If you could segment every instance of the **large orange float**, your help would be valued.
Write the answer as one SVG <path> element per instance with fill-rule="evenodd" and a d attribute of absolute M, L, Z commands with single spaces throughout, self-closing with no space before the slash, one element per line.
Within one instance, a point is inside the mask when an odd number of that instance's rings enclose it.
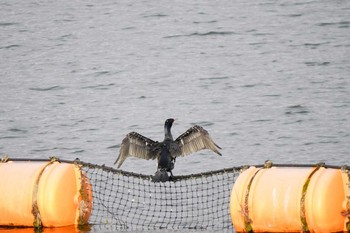
<path fill-rule="evenodd" d="M 244 171 L 237 179 L 232 190 L 230 200 L 230 211 L 233 224 L 237 232 L 331 232 L 350 231 L 349 190 L 349 177 L 348 172 L 337 169 L 326 168 L 317 166 L 308 168 L 284 167 L 258 168 L 253 166 Z"/>
<path fill-rule="evenodd" d="M 54 160 L 46 162 L 17 162 L 11 161 L 0 163 L 0 226 L 20 226 L 43 227 L 57 227 L 73 225 L 83 225 L 87 223 L 92 209 L 92 189 L 88 179 L 81 170 L 78 165 L 66 163 L 63 163 Z"/>

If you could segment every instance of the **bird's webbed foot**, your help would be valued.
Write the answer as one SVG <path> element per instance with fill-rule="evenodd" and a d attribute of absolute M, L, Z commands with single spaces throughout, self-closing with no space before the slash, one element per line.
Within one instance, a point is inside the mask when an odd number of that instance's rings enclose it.
<path fill-rule="evenodd" d="M 172 171 L 169 171 L 170 175 L 169 177 L 169 181 L 174 181 L 175 179 L 174 175 L 173 175 Z"/>

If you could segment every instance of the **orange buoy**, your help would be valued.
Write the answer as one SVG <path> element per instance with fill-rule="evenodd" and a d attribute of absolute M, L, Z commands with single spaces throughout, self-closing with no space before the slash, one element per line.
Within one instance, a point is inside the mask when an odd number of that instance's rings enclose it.
<path fill-rule="evenodd" d="M 61 163 L 56 161 L 44 162 L 16 162 L 11 161 L 4 163 L 0 163 L 0 190 L 0 225 L 5 226 L 14 226 L 55 227 L 74 225 L 82 225 L 87 223 L 92 209 L 92 190 L 91 185 L 88 179 L 77 165 L 66 163 Z"/>
<path fill-rule="evenodd" d="M 85 231 L 84 226 L 82 230 L 81 228 L 74 225 L 69 225 L 71 226 L 56 227 L 52 227 L 46 228 L 42 231 L 38 231 L 36 232 L 55 233 L 76 233 L 89 232 L 90 229 L 87 225 L 87 229 Z M 37 231 L 33 231 L 33 227 L 0 227 L 0 232 L 3 233 L 33 233 Z"/>
<path fill-rule="evenodd" d="M 318 232 L 329 232 L 348 231 L 349 218 L 345 213 L 349 213 L 349 186 L 349 178 L 348 173 L 340 170 L 320 167 L 299 168 L 293 167 L 280 167 L 264 168 L 250 167 L 242 173 L 237 179 L 232 189 L 230 200 L 230 210 L 232 222 L 237 232 L 299 232 L 303 231 Z"/>
<path fill-rule="evenodd" d="M 305 197 L 305 213 L 310 213 L 305 215 L 308 226 L 311 229 L 315 232 L 325 232 L 346 231 L 350 231 L 346 224 L 350 224 L 350 206 L 348 206 L 349 202 L 349 178 L 347 174 L 338 169 L 327 169 L 322 167 L 314 174 L 310 180 Z"/>

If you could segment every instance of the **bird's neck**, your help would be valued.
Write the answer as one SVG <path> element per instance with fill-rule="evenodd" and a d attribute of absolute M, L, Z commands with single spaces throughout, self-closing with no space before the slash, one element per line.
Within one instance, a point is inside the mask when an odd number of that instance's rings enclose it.
<path fill-rule="evenodd" d="M 171 126 L 167 125 L 165 125 L 164 128 L 165 137 L 164 140 L 169 139 L 173 140 L 173 137 L 171 131 Z"/>

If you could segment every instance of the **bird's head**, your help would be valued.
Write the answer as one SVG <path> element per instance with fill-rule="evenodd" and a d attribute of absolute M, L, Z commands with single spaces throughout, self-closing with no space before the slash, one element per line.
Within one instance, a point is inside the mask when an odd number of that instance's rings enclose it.
<path fill-rule="evenodd" d="M 167 128 L 171 128 L 173 124 L 173 123 L 175 120 L 171 118 L 170 118 L 165 121 L 165 125 Z"/>

